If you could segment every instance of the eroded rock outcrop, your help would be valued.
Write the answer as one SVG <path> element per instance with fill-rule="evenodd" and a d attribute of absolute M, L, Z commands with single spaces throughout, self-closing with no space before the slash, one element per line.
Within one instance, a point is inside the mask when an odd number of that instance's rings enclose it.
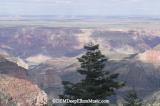
<path fill-rule="evenodd" d="M 5 75 L 0 75 L 0 92 L 6 93 L 6 94 L 10 95 L 11 100 L 15 103 L 16 103 L 17 106 L 42 106 L 47 103 L 47 95 L 36 85 L 35 85 L 29 81 L 22 79 L 20 79 L 13 77 Z"/>

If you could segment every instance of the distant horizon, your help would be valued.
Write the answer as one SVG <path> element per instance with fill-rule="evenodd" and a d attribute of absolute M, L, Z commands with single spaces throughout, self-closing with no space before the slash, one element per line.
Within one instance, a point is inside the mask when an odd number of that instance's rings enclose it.
<path fill-rule="evenodd" d="M 41 14 L 43 15 L 0 15 L 0 17 L 16 17 L 14 18 L 19 17 L 19 18 L 22 17 L 22 18 L 25 17 L 23 18 L 28 17 L 51 17 L 52 18 L 53 17 L 58 18 L 56 17 L 61 17 L 62 19 L 62 17 L 66 18 L 64 17 L 69 18 L 86 18 L 84 17 L 93 18 L 160 18 L 160 15 L 152 15 L 154 16 L 146 15 L 45 15 Z"/>
<path fill-rule="evenodd" d="M 63 20 L 61 21 L 66 20 L 70 21 L 74 20 L 72 21 L 76 20 L 91 21 L 107 21 L 120 20 L 135 21 L 133 20 L 140 21 L 160 21 L 160 16 L 115 16 L 117 15 L 111 16 L 104 16 L 88 15 L 22 15 L 16 16 L 12 15 L 14 16 L 6 15 L 0 15 L 0 21 L 11 21 L 9 20 L 14 21 L 14 20 L 17 21 L 33 21 L 31 20 L 36 21 L 54 21 L 58 20 L 56 21 L 60 20 L 58 21 Z"/>

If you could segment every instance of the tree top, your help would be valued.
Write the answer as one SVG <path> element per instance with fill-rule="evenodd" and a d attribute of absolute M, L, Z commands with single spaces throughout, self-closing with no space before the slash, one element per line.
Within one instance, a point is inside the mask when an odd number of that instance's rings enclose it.
<path fill-rule="evenodd" d="M 97 44 L 95 44 L 91 42 L 87 44 L 84 46 L 84 49 L 91 50 L 95 50 L 99 48 L 99 45 Z"/>

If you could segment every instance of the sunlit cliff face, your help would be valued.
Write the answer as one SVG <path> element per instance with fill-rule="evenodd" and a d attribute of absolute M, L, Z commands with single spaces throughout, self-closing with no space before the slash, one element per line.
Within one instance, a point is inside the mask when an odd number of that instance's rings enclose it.
<path fill-rule="evenodd" d="M 145 53 L 139 55 L 140 59 L 141 60 L 145 62 L 152 63 L 158 63 L 156 64 L 160 63 L 160 51 L 156 50 L 148 50 L 150 51 L 146 51 Z"/>

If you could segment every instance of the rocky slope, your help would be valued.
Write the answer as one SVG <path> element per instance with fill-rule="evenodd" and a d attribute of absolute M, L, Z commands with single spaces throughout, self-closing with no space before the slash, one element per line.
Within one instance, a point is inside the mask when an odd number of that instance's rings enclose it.
<path fill-rule="evenodd" d="M 160 91 L 157 91 L 155 92 L 146 98 L 144 100 L 144 105 L 147 106 L 160 106 Z"/>
<path fill-rule="evenodd" d="M 32 83 L 26 80 L 19 79 L 14 77 L 12 77 L 5 75 L 0 75 L 0 92 L 2 92 L 10 96 L 10 101 L 13 101 L 16 105 L 17 106 L 42 106 L 47 103 L 47 96 L 43 91 L 39 89 L 37 85 L 35 85 Z"/>
<path fill-rule="evenodd" d="M 4 56 L 0 56 L 0 91 L 2 94 L 2 103 L 3 105 L 6 100 L 7 102 L 8 103 L 3 106 L 13 106 L 8 104 L 12 103 L 10 104 L 17 104 L 14 106 L 41 106 L 47 102 L 47 96 L 45 92 L 40 89 L 37 85 L 32 83 L 28 76 L 28 70 L 19 66 L 19 64 L 14 61 L 9 59 Z M 7 99 L 4 99 L 5 98 Z"/>
<path fill-rule="evenodd" d="M 120 91 L 122 94 L 131 89 L 135 89 L 140 97 L 145 97 L 151 94 L 155 91 L 159 89 L 160 87 L 160 77 L 159 79 L 160 73 L 160 69 L 159 71 L 160 66 L 155 67 L 154 65 L 149 63 L 145 63 L 139 60 L 133 59 L 132 57 L 132 60 L 123 60 L 115 62 L 116 61 L 112 61 L 107 65 L 106 70 L 109 70 L 114 73 L 119 73 L 119 80 L 121 80 L 125 82 L 126 84 L 126 86 L 122 89 Z"/>

